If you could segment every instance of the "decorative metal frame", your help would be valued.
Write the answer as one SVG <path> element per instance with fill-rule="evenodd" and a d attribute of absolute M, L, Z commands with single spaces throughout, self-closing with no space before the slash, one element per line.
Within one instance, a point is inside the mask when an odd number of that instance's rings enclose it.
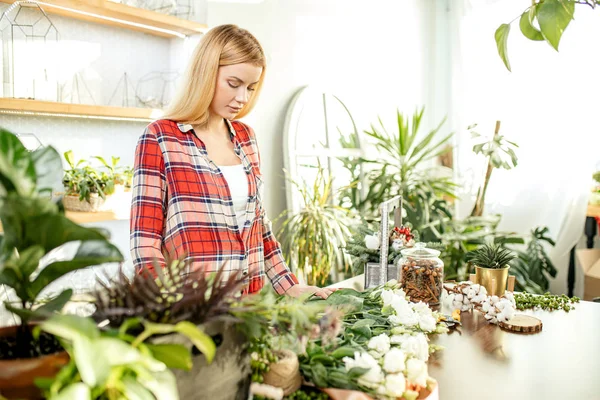
<path fill-rule="evenodd" d="M 122 77 L 117 84 L 115 89 L 109 100 L 108 105 L 111 105 L 123 107 L 133 107 L 137 106 L 137 99 L 136 92 L 130 78 L 126 71 Z M 114 99 L 118 100 L 113 103 Z M 118 101 L 120 97 L 120 101 Z"/>
<path fill-rule="evenodd" d="M 402 226 L 402 196 L 400 195 L 380 204 L 379 208 L 381 212 L 380 237 L 380 260 L 379 264 L 373 263 L 366 263 L 365 268 L 365 289 L 383 284 L 389 280 L 388 261 L 389 245 L 388 232 L 389 215 L 392 210 L 394 213 L 394 224 L 397 228 Z M 395 205 L 393 208 L 389 208 Z"/>
<path fill-rule="evenodd" d="M 147 74 L 138 81 L 135 92 L 138 103 L 143 107 L 156 108 L 161 109 L 167 106 L 171 99 L 168 92 L 170 87 L 173 93 L 175 93 L 176 83 L 180 76 L 180 73 L 176 71 L 155 71 Z M 160 86 L 159 93 L 154 93 L 157 97 L 144 98 L 144 92 L 147 85 L 158 81 Z"/>
<path fill-rule="evenodd" d="M 15 45 L 18 38 L 24 38 L 26 43 L 31 43 L 35 41 L 42 41 L 46 44 L 50 41 L 59 41 L 59 32 L 47 14 L 37 2 L 33 1 L 17 1 L 8 7 L 0 16 L 0 40 L 2 48 L 1 51 L 3 93 L 4 97 L 18 97 L 14 95 L 20 89 L 15 87 Z M 31 82 L 31 95 L 27 98 L 36 98 L 36 90 L 35 86 L 37 78 L 34 75 Z M 57 79 L 56 84 L 56 95 L 53 96 L 54 100 L 58 99 L 59 93 L 59 85 Z M 48 69 L 41 65 L 44 71 L 46 77 L 48 74 Z M 30 13 L 38 13 L 34 16 Z"/>

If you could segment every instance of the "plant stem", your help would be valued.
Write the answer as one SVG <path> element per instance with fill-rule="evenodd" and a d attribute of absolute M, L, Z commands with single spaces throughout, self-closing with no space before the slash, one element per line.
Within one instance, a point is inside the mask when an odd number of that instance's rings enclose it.
<path fill-rule="evenodd" d="M 491 176 L 492 172 L 494 168 L 492 162 L 492 155 L 490 155 L 488 159 L 488 163 L 483 188 L 479 188 L 475 204 L 471 214 L 471 216 L 482 216 L 484 208 L 485 202 L 485 197 Z M 495 140 L 499 134 L 500 125 L 501 123 L 500 121 L 496 121 L 495 131 L 493 140 Z"/>

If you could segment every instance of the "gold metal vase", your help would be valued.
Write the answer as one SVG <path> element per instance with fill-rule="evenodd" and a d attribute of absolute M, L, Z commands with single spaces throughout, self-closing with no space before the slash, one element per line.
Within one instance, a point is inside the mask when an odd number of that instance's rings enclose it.
<path fill-rule="evenodd" d="M 478 266 L 477 265 L 475 270 L 476 280 L 477 283 L 485 287 L 489 295 L 503 296 L 507 288 L 509 266 L 507 265 L 506 267 L 498 269 L 483 268 Z"/>

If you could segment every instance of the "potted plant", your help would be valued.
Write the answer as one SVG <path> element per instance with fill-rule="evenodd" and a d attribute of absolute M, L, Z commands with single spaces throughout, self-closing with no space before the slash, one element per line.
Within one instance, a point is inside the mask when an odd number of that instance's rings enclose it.
<path fill-rule="evenodd" d="M 118 165 L 121 157 L 111 157 L 111 163 L 109 164 L 103 157 L 99 156 L 94 156 L 94 158 L 100 161 L 107 171 L 107 172 L 102 173 L 106 175 L 106 179 L 112 179 L 115 189 L 115 191 L 132 189 L 131 188 L 133 176 L 133 170 L 131 167 Z"/>
<path fill-rule="evenodd" d="M 491 295 L 502 296 L 506 290 L 508 278 L 509 263 L 517 256 L 511 250 L 504 247 L 500 244 L 494 243 L 484 244 L 484 245 L 477 249 L 467 253 L 466 257 L 469 262 L 475 266 L 476 281 L 486 288 L 487 292 Z"/>
<path fill-rule="evenodd" d="M 71 271 L 107 262 L 119 262 L 124 259 L 118 249 L 107 240 L 103 233 L 96 229 L 81 227 L 65 217 L 60 201 L 54 202 L 47 195 L 61 178 L 62 172 L 60 156 L 51 146 L 29 152 L 14 134 L 0 128 L 0 219 L 4 233 L 0 237 L 0 283 L 14 290 L 15 302 L 8 301 L 4 304 L 7 310 L 20 318 L 20 326 L 0 328 L 0 395 L 9 398 L 35 398 L 40 395 L 32 380 L 37 376 L 52 376 L 68 358 L 51 335 L 40 335 L 37 339 L 32 333 L 32 322 L 61 309 L 71 296 L 72 292 L 69 288 L 49 298 L 43 292 L 51 283 Z M 67 244 L 73 251 L 62 251 Z"/>
<path fill-rule="evenodd" d="M 100 330 L 91 318 L 86 318 L 69 315 L 56 315 L 41 324 L 41 329 L 59 337 L 71 356 L 69 363 L 52 379 L 38 379 L 37 384 L 44 389 L 44 396 L 49 399 L 139 399 L 174 400 L 179 399 L 175 377 L 169 367 L 175 368 L 190 369 L 192 365 L 191 353 L 185 346 L 174 344 L 147 344 L 146 339 L 154 335 L 178 331 L 183 334 L 211 360 L 214 355 L 214 345 L 213 340 L 188 322 L 181 322 L 175 325 L 149 323 L 138 319 L 128 319 L 116 330 Z"/>
<path fill-rule="evenodd" d="M 75 162 L 72 151 L 70 150 L 64 153 L 64 157 L 70 168 L 66 170 L 63 179 L 63 183 L 65 190 L 65 194 L 63 198 L 63 203 L 66 209 L 72 211 L 77 211 L 96 212 L 102 209 L 107 196 L 113 193 L 115 189 L 115 183 L 114 178 L 110 174 L 104 173 L 87 164 L 85 160 L 80 160 Z"/>
<path fill-rule="evenodd" d="M 336 275 L 341 274 L 351 276 L 350 267 L 351 263 L 350 258 L 343 249 L 351 235 L 349 229 L 351 221 L 348 215 L 349 210 L 339 206 L 333 200 L 332 177 L 325 176 L 324 169 L 319 165 L 314 183 L 310 186 L 304 181 L 298 182 L 288 177 L 302 197 L 303 203 L 303 208 L 296 212 L 288 210 L 284 211 L 279 218 L 283 219 L 278 235 L 281 241 L 282 250 L 287 262 L 298 275 L 310 285 L 323 286 L 331 282 L 330 275 L 334 275 L 333 281 L 341 280 Z"/>

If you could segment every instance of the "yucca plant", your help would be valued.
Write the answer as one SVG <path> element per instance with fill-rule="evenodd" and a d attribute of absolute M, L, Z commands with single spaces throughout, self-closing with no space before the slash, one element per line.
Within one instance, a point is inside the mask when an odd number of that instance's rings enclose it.
<path fill-rule="evenodd" d="M 501 269 L 506 267 L 516 256 L 511 250 L 502 246 L 502 244 L 496 243 L 488 243 L 475 250 L 469 252 L 466 256 L 467 260 L 473 264 L 482 268 L 495 269 Z"/>
<path fill-rule="evenodd" d="M 293 269 L 306 274 L 308 284 L 321 286 L 328 283 L 331 272 L 346 274 L 350 273 L 351 260 L 343 250 L 350 235 L 349 227 L 351 223 L 347 209 L 337 205 L 332 188 L 332 176 L 325 176 L 323 167 L 319 166 L 314 182 L 310 186 L 303 179 L 301 183 L 287 176 L 302 197 L 303 207 L 300 211 L 294 212 L 290 210 L 284 212 L 279 218 L 285 218 L 278 233 L 286 260 Z"/>
<path fill-rule="evenodd" d="M 109 320 L 110 326 L 119 327 L 127 318 L 136 317 L 152 322 L 175 324 L 185 321 L 201 324 L 226 314 L 229 310 L 235 294 L 239 293 L 244 283 L 244 279 L 240 273 L 232 273 L 225 277 L 224 267 L 211 274 L 200 271 L 188 272 L 189 263 L 179 260 L 167 260 L 164 268 L 157 266 L 151 271 L 147 268 L 137 273 L 131 278 L 121 271 L 116 279 L 109 279 L 108 283 L 100 282 L 102 288 L 94 293 L 96 311 L 93 316 L 98 322 Z"/>
<path fill-rule="evenodd" d="M 421 233 L 422 240 L 431 241 L 438 240 L 442 222 L 452 218 L 452 212 L 447 200 L 456 198 L 455 191 L 456 185 L 451 178 L 440 173 L 440 167 L 431 166 L 432 161 L 449 150 L 447 143 L 451 140 L 453 132 L 440 137 L 440 132 L 445 120 L 419 139 L 419 132 L 425 108 L 415 111 L 411 119 L 397 110 L 397 123 L 396 132 L 388 132 L 380 118 L 378 126 L 373 125 L 365 133 L 374 140 L 374 144 L 379 153 L 378 159 L 364 160 L 375 167 L 368 175 L 369 188 L 365 200 L 373 215 L 377 214 L 379 204 L 397 195 L 402 195 L 407 216 L 405 220 Z"/>

